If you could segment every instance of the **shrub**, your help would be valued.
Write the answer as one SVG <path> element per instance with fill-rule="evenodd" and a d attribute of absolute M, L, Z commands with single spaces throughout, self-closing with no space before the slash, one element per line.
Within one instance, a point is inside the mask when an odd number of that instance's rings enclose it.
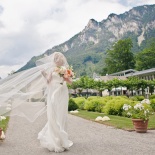
<path fill-rule="evenodd" d="M 96 106 L 95 111 L 99 112 L 103 112 L 103 109 L 106 104 L 107 101 L 103 99 L 105 98 L 101 97 L 96 100 L 95 99 L 90 102 L 92 102 L 96 103 Z"/>
<path fill-rule="evenodd" d="M 138 101 L 141 101 L 145 99 L 144 96 L 135 96 L 133 97 L 137 98 Z"/>
<path fill-rule="evenodd" d="M 155 93 L 154 95 L 150 95 L 150 99 L 155 99 Z"/>
<path fill-rule="evenodd" d="M 105 106 L 103 110 L 106 114 L 113 115 L 117 115 L 122 116 L 123 114 L 123 105 L 126 104 L 134 104 L 134 102 L 130 100 L 123 98 L 118 98 L 117 97 L 113 98 L 113 99 L 108 101 Z"/>
<path fill-rule="evenodd" d="M 91 96 L 87 98 L 88 101 L 101 98 L 100 96 Z"/>
<path fill-rule="evenodd" d="M 129 98 L 130 100 L 134 101 L 138 101 L 137 97 L 133 96 Z"/>
<path fill-rule="evenodd" d="M 94 97 L 90 99 L 90 97 L 85 103 L 84 109 L 89 111 L 93 111 L 102 112 L 103 107 L 105 106 L 106 102 L 103 97 Z"/>
<path fill-rule="evenodd" d="M 120 95 L 122 96 L 114 96 L 114 98 L 119 99 L 123 99 L 121 98 L 128 99 L 128 97 L 124 95 Z"/>
<path fill-rule="evenodd" d="M 86 101 L 87 100 L 83 97 L 78 97 L 73 99 L 76 104 L 78 105 L 79 109 L 83 110 L 84 109 L 84 105 Z"/>
<path fill-rule="evenodd" d="M 85 102 L 84 109 L 90 111 L 95 111 L 96 105 L 95 103 L 88 100 Z"/>
<path fill-rule="evenodd" d="M 105 96 L 107 97 L 103 97 L 105 101 L 108 101 L 116 97 L 114 96 Z"/>
<path fill-rule="evenodd" d="M 70 98 L 69 100 L 68 111 L 74 110 L 78 109 L 78 106 L 73 99 L 74 98 Z"/>
<path fill-rule="evenodd" d="M 150 106 L 152 107 L 153 111 L 155 111 L 155 99 L 151 99 L 150 102 L 151 102 Z"/>

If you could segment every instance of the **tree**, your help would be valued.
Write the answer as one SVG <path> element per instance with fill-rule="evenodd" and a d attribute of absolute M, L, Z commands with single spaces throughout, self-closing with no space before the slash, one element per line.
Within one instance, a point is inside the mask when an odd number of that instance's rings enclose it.
<path fill-rule="evenodd" d="M 127 91 L 131 91 L 131 92 L 132 97 L 134 93 L 134 90 L 139 90 L 139 84 L 138 86 L 139 80 L 137 77 L 130 77 L 126 80 L 122 81 L 122 86 L 127 88 Z"/>
<path fill-rule="evenodd" d="M 71 85 L 69 84 L 68 83 L 68 88 L 71 89 L 73 89 L 75 94 L 77 94 L 76 90 L 78 87 L 78 81 L 73 81 Z"/>
<path fill-rule="evenodd" d="M 141 89 L 142 93 L 142 95 L 145 95 L 145 89 L 147 88 L 148 84 L 147 80 L 141 79 L 140 78 L 137 82 L 137 90 Z"/>
<path fill-rule="evenodd" d="M 77 79 L 77 90 L 80 96 L 81 96 L 81 94 L 83 90 L 83 83 L 80 78 L 78 81 Z"/>
<path fill-rule="evenodd" d="M 115 78 L 111 80 L 113 87 L 115 88 L 116 96 L 118 95 L 117 92 L 117 88 L 121 86 L 122 88 L 122 84 L 121 80 L 117 79 L 119 78 Z M 122 92 L 122 91 L 121 90 L 121 92 Z"/>
<path fill-rule="evenodd" d="M 134 68 L 135 64 L 133 52 L 132 54 L 131 49 L 133 47 L 132 40 L 128 38 L 129 39 L 119 40 L 118 42 L 114 43 L 114 46 L 113 44 L 112 49 L 108 50 L 107 51 L 107 56 L 105 60 L 106 65 L 104 66 L 106 66 L 104 70 L 108 70 L 107 71 L 108 74 L 121 71 L 124 70 L 125 70 L 129 69 Z"/>
<path fill-rule="evenodd" d="M 88 89 L 90 89 L 94 88 L 94 79 L 90 78 L 86 76 L 84 76 L 80 78 L 80 84 L 82 87 L 83 88 L 87 90 L 87 98 L 88 96 Z"/>
<path fill-rule="evenodd" d="M 113 88 L 112 80 L 110 80 L 105 83 L 105 88 L 108 89 L 109 95 L 110 96 L 112 88 Z"/>
<path fill-rule="evenodd" d="M 94 81 L 94 88 L 99 91 L 100 96 L 102 96 L 102 90 L 103 92 L 106 88 L 106 86 L 104 81 L 99 81 L 101 80 L 97 81 Z"/>
<path fill-rule="evenodd" d="M 153 93 L 155 88 L 155 80 L 151 81 L 147 81 L 149 89 L 149 94 L 150 92 L 152 96 Z"/>
<path fill-rule="evenodd" d="M 12 70 L 9 74 L 8 72 L 8 76 L 11 75 L 12 75 L 17 71 Z"/>
<path fill-rule="evenodd" d="M 136 69 L 139 70 L 143 70 L 153 68 L 155 67 L 155 38 L 151 39 L 150 42 L 149 47 L 145 48 L 143 51 L 138 53 L 136 57 Z"/>

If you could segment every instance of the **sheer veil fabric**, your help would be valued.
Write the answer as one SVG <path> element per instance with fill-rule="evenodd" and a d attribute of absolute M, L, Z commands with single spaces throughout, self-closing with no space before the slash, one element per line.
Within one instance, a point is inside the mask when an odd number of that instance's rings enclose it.
<path fill-rule="evenodd" d="M 27 118 L 31 122 L 35 121 L 37 118 L 45 112 L 47 112 L 47 122 L 44 128 L 40 131 L 38 135 L 38 139 L 40 140 L 41 146 L 46 148 L 51 151 L 61 152 L 67 149 L 74 144 L 68 139 L 67 128 L 68 101 L 69 97 L 68 96 L 68 89 L 66 83 L 63 78 L 59 76 L 59 74 L 54 71 L 55 67 L 60 65 L 61 66 L 68 67 L 67 61 L 63 54 L 59 52 L 54 52 L 54 53 L 41 59 L 36 62 L 36 67 L 30 69 L 19 73 L 17 73 L 2 80 L 0 80 L 0 115 L 11 116 L 16 115 Z"/>

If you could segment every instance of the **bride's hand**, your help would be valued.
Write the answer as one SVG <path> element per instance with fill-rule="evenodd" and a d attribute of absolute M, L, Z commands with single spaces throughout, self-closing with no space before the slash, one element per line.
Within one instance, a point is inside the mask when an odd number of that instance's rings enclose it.
<path fill-rule="evenodd" d="M 44 77 L 46 74 L 45 70 L 43 69 L 42 68 L 41 72 Z"/>
<path fill-rule="evenodd" d="M 41 71 L 42 74 L 45 78 L 48 84 L 51 82 L 52 78 L 52 71 L 49 76 L 43 68 Z"/>
<path fill-rule="evenodd" d="M 72 84 L 72 79 L 70 78 L 64 78 L 64 82 L 65 81 L 70 84 Z"/>

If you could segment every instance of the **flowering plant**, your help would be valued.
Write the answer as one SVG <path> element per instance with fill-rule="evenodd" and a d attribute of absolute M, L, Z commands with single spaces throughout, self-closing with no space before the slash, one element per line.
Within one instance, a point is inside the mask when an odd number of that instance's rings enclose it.
<path fill-rule="evenodd" d="M 0 116 L 0 121 L 5 120 L 7 118 L 4 116 Z"/>
<path fill-rule="evenodd" d="M 136 105 L 131 105 L 125 104 L 123 105 L 123 109 L 125 112 L 126 116 L 131 117 L 134 119 L 140 119 L 147 120 L 149 119 L 149 115 L 151 114 L 152 107 L 151 109 L 150 103 L 148 99 L 145 99 L 139 103 L 135 104 Z"/>
<path fill-rule="evenodd" d="M 3 130 L 2 129 L 1 127 L 0 129 L 0 140 L 1 140 L 5 139 L 5 135 Z M 0 116 L 0 121 L 2 121 L 6 119 L 6 117 L 2 116 Z"/>
<path fill-rule="evenodd" d="M 56 72 L 62 77 L 67 79 L 72 78 L 74 78 L 75 74 L 74 74 L 72 66 L 67 67 L 63 66 L 60 66 L 55 68 L 55 72 Z"/>

